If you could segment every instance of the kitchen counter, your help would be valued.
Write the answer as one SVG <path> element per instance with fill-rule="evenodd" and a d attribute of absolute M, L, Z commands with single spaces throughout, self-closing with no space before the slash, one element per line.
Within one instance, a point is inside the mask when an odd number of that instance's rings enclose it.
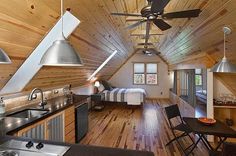
<path fill-rule="evenodd" d="M 0 123 L 0 136 L 9 135 L 11 135 L 20 130 L 39 121 L 44 119 L 57 113 L 64 110 L 69 107 L 73 105 L 78 105 L 80 102 L 89 97 L 88 95 L 74 95 L 73 97 L 73 101 L 69 100 L 67 97 L 63 96 L 54 98 L 47 101 L 47 105 L 44 107 L 49 110 L 46 114 L 40 115 L 40 116 L 28 119 L 26 118 L 4 117 L 1 118 Z M 6 112 L 4 116 L 6 116 L 15 112 L 30 108 L 39 108 L 38 106 L 38 102 L 37 104 L 23 107 L 10 112 Z"/>
<path fill-rule="evenodd" d="M 116 148 L 103 147 L 93 146 L 82 145 L 76 144 L 72 144 L 62 143 L 50 141 L 43 140 L 43 141 L 38 140 L 34 140 L 30 139 L 22 138 L 11 136 L 0 137 L 0 144 L 1 144 L 11 139 L 19 140 L 22 141 L 26 141 L 41 142 L 50 144 L 55 145 L 69 146 L 71 148 L 63 155 L 66 156 L 153 156 L 155 155 L 151 152 L 145 151 L 129 150 Z"/>
<path fill-rule="evenodd" d="M 13 136 L 9 136 L 20 130 L 37 122 L 55 114 L 66 109 L 67 108 L 73 105 L 77 105 L 81 104 L 81 102 L 89 97 L 90 96 L 82 95 L 74 95 L 73 97 L 73 101 L 69 100 L 65 97 L 63 96 L 48 100 L 45 108 L 49 109 L 49 113 L 33 118 L 27 119 L 21 118 L 7 117 L 3 117 L 0 121 L 0 144 L 12 139 L 23 141 L 27 141 L 40 142 L 48 144 L 55 145 L 69 146 L 71 148 L 63 155 L 66 156 L 79 156 L 77 155 L 86 156 L 122 156 L 153 156 L 155 155 L 151 152 L 144 151 L 128 150 L 116 148 L 103 147 L 93 146 L 75 144 L 71 144 L 60 142 L 56 142 L 44 140 L 38 140 L 20 137 Z M 35 104 L 30 106 L 15 110 L 12 112 L 8 112 L 4 115 L 10 114 L 17 111 L 23 110 L 29 108 L 35 108 L 39 104 Z"/>

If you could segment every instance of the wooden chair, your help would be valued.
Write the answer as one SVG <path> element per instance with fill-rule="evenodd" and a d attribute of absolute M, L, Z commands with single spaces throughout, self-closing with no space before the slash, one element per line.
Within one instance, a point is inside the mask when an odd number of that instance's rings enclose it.
<path fill-rule="evenodd" d="M 182 118 L 179 110 L 178 105 L 174 104 L 176 105 L 170 105 L 172 106 L 165 107 L 165 110 L 170 127 L 171 130 L 173 134 L 174 138 L 167 143 L 166 146 L 167 146 L 174 141 L 176 141 L 182 150 L 185 154 L 186 156 L 186 152 L 193 144 L 194 146 L 194 141 L 190 135 L 188 135 L 192 132 L 191 130 L 184 122 Z M 192 143 L 192 144 L 185 149 L 182 147 L 180 142 L 179 141 L 180 138 L 184 137 L 187 136 L 191 139 Z M 172 123 L 172 121 L 174 118 L 178 119 L 179 123 L 177 125 Z M 178 136 L 176 135 L 175 131 L 179 131 L 183 133 L 182 134 Z"/>

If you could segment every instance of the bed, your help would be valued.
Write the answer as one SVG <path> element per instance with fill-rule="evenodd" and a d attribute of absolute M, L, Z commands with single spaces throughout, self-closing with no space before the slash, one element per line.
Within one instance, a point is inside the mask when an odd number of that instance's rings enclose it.
<path fill-rule="evenodd" d="M 105 101 L 112 102 L 126 102 L 128 106 L 129 105 L 141 105 L 145 100 L 146 93 L 144 89 L 138 88 L 115 88 L 111 90 L 105 90 L 101 93 L 103 93 L 105 97 Z"/>
<path fill-rule="evenodd" d="M 198 100 L 206 104 L 207 102 L 207 94 L 206 90 L 198 90 L 197 92 L 196 90 L 196 94 L 197 100 Z"/>

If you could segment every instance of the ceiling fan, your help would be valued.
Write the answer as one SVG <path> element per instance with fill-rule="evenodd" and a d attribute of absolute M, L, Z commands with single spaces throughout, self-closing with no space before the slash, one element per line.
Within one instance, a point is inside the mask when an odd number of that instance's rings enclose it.
<path fill-rule="evenodd" d="M 143 8 L 142 9 L 140 13 L 111 13 L 111 15 L 122 16 L 130 16 L 143 17 L 147 19 L 143 19 L 127 27 L 127 28 L 131 29 L 136 27 L 145 22 L 147 22 L 147 27 L 150 27 L 150 23 L 153 22 L 157 27 L 163 31 L 164 31 L 171 28 L 171 26 L 163 20 L 178 18 L 187 18 L 198 17 L 201 11 L 200 9 L 189 10 L 174 12 L 168 13 L 164 13 L 164 9 L 169 2 L 171 0 L 148 0 L 148 5 Z"/>
<path fill-rule="evenodd" d="M 168 13 L 164 13 L 164 9 L 169 2 L 171 0 L 148 0 L 148 5 L 143 8 L 142 8 L 140 13 L 111 13 L 111 15 L 120 16 L 128 16 L 143 17 L 147 19 L 138 20 L 140 21 L 128 26 L 127 28 L 130 29 L 134 28 L 145 22 L 147 22 L 146 25 L 146 33 L 145 44 L 149 43 L 148 42 L 150 29 L 151 23 L 152 22 L 160 29 L 163 31 L 170 29 L 171 27 L 169 24 L 164 21 L 165 20 L 177 18 L 187 18 L 198 17 L 201 11 L 200 9 L 189 10 L 174 12 Z"/>
<path fill-rule="evenodd" d="M 146 45 L 142 51 L 143 54 L 149 56 L 158 55 L 162 53 L 158 51 L 157 51 L 153 48 L 148 48 Z"/>

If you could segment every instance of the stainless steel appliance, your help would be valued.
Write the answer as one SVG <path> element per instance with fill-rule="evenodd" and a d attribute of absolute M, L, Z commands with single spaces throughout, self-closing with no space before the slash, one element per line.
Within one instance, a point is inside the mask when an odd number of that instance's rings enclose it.
<path fill-rule="evenodd" d="M 88 130 L 88 103 L 86 103 L 76 106 L 75 110 L 76 122 L 76 143 L 78 143 L 86 134 Z"/>
<path fill-rule="evenodd" d="M 68 146 L 55 145 L 40 143 L 42 142 L 36 142 L 28 141 L 30 142 L 16 140 L 12 139 L 0 145 L 0 155 L 7 156 L 27 156 L 25 155 L 34 156 L 62 156 L 68 151 L 70 147 Z"/>

